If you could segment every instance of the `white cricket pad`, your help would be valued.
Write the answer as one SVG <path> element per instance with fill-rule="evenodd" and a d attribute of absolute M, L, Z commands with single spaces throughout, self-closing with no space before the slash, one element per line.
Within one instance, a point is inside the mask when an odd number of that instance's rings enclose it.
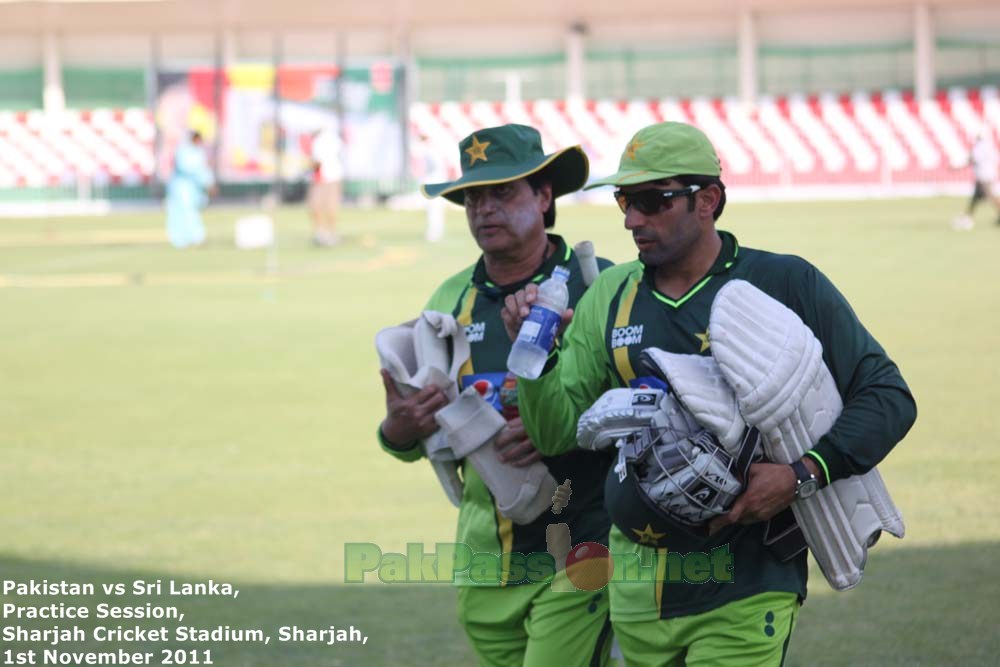
<path fill-rule="evenodd" d="M 733 456 L 737 456 L 746 430 L 746 424 L 737 406 L 735 394 L 726 381 L 715 359 L 709 356 L 670 353 L 658 348 L 647 348 L 642 353 L 642 358 L 656 365 L 684 408 L 692 414 L 697 423 L 717 437 L 726 450 Z"/>
<path fill-rule="evenodd" d="M 761 431 L 767 457 L 777 463 L 790 463 L 805 454 L 830 430 L 844 407 L 833 378 L 822 359 L 822 347 L 809 328 L 789 309 L 746 281 L 733 280 L 720 290 L 712 305 L 709 329 L 712 353 L 729 385 L 733 388 L 739 409 L 746 421 Z M 905 531 L 902 518 L 876 469 L 865 474 L 838 480 L 807 499 L 794 502 L 791 508 L 810 548 L 829 584 L 838 591 L 852 588 L 861 581 L 867 558 L 867 549 L 875 543 L 883 529 L 901 539 Z"/>
<path fill-rule="evenodd" d="M 494 444 L 495 438 L 506 425 L 504 418 L 472 387 L 468 387 L 456 400 L 435 414 L 435 418 L 447 438 L 448 445 L 457 457 L 466 459 L 476 470 L 495 498 L 498 510 L 512 522 L 526 524 L 533 521 L 549 508 L 557 483 L 543 462 L 537 461 L 528 466 L 516 467 L 500 460 L 500 455 Z"/>
<path fill-rule="evenodd" d="M 498 510 L 516 523 L 530 523 L 546 509 L 557 485 L 544 463 L 538 462 L 526 467 L 515 467 L 501 461 L 493 443 L 495 437 L 507 422 L 471 388 L 459 395 L 457 378 L 461 368 L 470 355 L 470 348 L 462 326 L 449 314 L 426 310 L 415 320 L 379 331 L 375 340 L 381 366 L 388 370 L 401 394 L 408 397 L 425 386 L 436 385 L 443 390 L 451 403 L 434 415 L 442 428 L 421 444 L 449 499 L 456 507 L 460 506 L 464 485 L 458 473 L 459 461 L 464 458 L 475 468 L 497 501 Z"/>
<path fill-rule="evenodd" d="M 398 390 L 404 397 L 412 395 L 424 387 L 432 385 L 440 387 L 451 401 L 458 397 L 457 378 L 458 371 L 469 356 L 469 346 L 462 329 L 451 315 L 426 310 L 419 318 L 378 332 L 374 340 L 381 367 L 389 371 Z M 438 431 L 421 444 L 450 502 L 456 507 L 460 506 L 464 485 L 458 471 L 459 465 L 443 434 Z M 449 353 L 449 337 L 451 342 Z"/>

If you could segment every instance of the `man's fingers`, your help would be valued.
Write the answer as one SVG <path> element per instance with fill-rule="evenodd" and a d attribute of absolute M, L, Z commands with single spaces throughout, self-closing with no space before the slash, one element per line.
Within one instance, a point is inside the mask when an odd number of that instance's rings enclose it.
<path fill-rule="evenodd" d="M 502 317 L 510 318 L 513 313 L 517 311 L 517 301 L 514 294 L 512 294 L 505 297 L 504 302 L 505 307 L 502 312 Z"/>
<path fill-rule="evenodd" d="M 517 315 L 522 319 L 527 317 L 530 313 L 530 305 L 526 297 L 526 293 L 522 290 L 513 295 L 515 300 Z"/>
<path fill-rule="evenodd" d="M 505 329 L 511 341 L 515 340 L 519 332 L 520 325 L 523 318 L 519 317 L 517 302 L 514 295 L 508 295 L 504 301 L 504 308 L 501 309 L 501 317 L 503 321 Z"/>
<path fill-rule="evenodd" d="M 717 532 L 726 526 L 737 523 L 741 519 L 744 512 L 744 507 L 743 498 L 739 497 L 728 513 L 717 517 L 712 520 L 709 525 L 709 534 L 711 535 Z"/>
<path fill-rule="evenodd" d="M 526 439 L 526 432 L 523 423 L 519 417 L 510 420 L 507 424 L 506 429 L 511 436 L 520 439 Z"/>
<path fill-rule="evenodd" d="M 508 334 L 513 341 L 516 337 L 522 322 L 530 313 L 531 306 L 537 298 L 538 287 L 533 283 L 513 294 L 504 298 L 504 307 L 501 311 L 501 316 Z"/>
<path fill-rule="evenodd" d="M 509 441 L 501 446 L 498 440 L 497 444 L 500 451 L 499 459 L 505 463 L 513 463 L 526 457 L 536 450 L 530 441 L 525 439 Z"/>
<path fill-rule="evenodd" d="M 422 438 L 426 438 L 438 430 L 440 427 L 435 420 L 432 414 L 426 416 L 418 422 L 418 429 Z"/>
<path fill-rule="evenodd" d="M 725 514 L 712 519 L 709 524 L 709 535 L 713 535 L 727 526 L 732 524 L 734 522 L 730 518 L 729 514 Z"/>
<path fill-rule="evenodd" d="M 508 462 L 515 467 L 526 467 L 531 465 L 537 461 L 541 461 L 542 457 L 541 453 L 532 447 L 531 451 L 519 458 L 514 458 Z"/>
<path fill-rule="evenodd" d="M 494 442 L 494 447 L 501 452 L 500 460 L 504 460 L 504 455 L 502 452 L 509 447 L 516 444 L 523 436 L 520 437 L 515 435 L 508 424 L 498 433 Z"/>
<path fill-rule="evenodd" d="M 517 305 L 517 312 L 522 319 L 529 315 L 531 307 L 537 298 L 538 286 L 532 283 L 513 295 Z"/>
<path fill-rule="evenodd" d="M 433 415 L 448 404 L 448 400 L 444 393 L 439 390 L 438 391 L 427 395 L 421 400 L 413 402 L 412 411 L 415 419 L 421 422 L 428 421 L 434 423 Z"/>
<path fill-rule="evenodd" d="M 425 406 L 434 403 L 440 403 L 442 407 L 447 403 L 447 398 L 441 388 L 434 385 L 430 385 L 425 387 L 412 397 L 415 403 L 419 406 Z"/>
<path fill-rule="evenodd" d="M 708 526 L 708 530 L 709 536 L 713 535 L 723 528 L 728 524 L 725 519 L 726 519 L 725 515 L 714 518 L 710 521 Z"/>

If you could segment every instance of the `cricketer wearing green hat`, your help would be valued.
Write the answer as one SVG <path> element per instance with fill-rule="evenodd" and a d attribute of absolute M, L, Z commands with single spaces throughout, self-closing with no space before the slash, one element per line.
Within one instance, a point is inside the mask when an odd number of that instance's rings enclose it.
<path fill-rule="evenodd" d="M 752 463 L 741 492 L 728 512 L 715 516 L 700 534 L 674 529 L 660 517 L 677 500 L 668 489 L 630 494 L 613 466 L 606 471 L 605 500 L 613 523 L 608 540 L 616 571 L 608 586 L 614 630 L 628 665 L 782 665 L 799 608 L 806 596 L 807 564 L 805 546 L 789 508 L 808 476 L 823 485 L 870 470 L 903 438 L 915 419 L 915 403 L 896 365 L 861 323 L 846 300 L 820 270 L 802 258 L 741 247 L 732 233 L 715 229 L 726 198 L 719 159 L 709 139 L 694 126 L 670 122 L 643 128 L 628 142 L 616 173 L 593 184 L 618 186 L 614 195 L 639 253 L 638 260 L 610 268 L 598 277 L 574 311 L 571 323 L 538 380 L 518 380 L 520 408 L 526 433 L 546 456 L 574 450 L 579 417 L 609 389 L 621 387 L 667 389 L 665 382 L 643 366 L 640 354 L 651 347 L 678 354 L 708 356 L 714 353 L 708 327 L 716 294 L 731 280 L 747 281 L 794 312 L 822 344 L 822 354 L 845 407 L 829 431 L 795 464 Z M 530 286 L 512 299 L 503 316 L 512 339 L 536 290 Z M 688 570 L 687 557 L 702 555 L 705 568 Z M 707 566 L 719 553 L 730 566 L 717 571 Z M 636 580 L 636 563 L 652 577 Z M 768 539 L 781 533 L 779 526 L 789 529 L 785 540 Z M 683 568 L 678 566 L 677 554 L 686 554 Z"/>
<path fill-rule="evenodd" d="M 572 479 L 573 499 L 557 518 L 547 511 L 528 524 L 515 523 L 498 511 L 497 502 L 473 465 L 464 465 L 456 542 L 467 546 L 476 557 L 476 565 L 453 573 L 458 591 L 458 614 L 480 665 L 492 666 L 607 665 L 611 648 L 607 593 L 599 591 L 558 592 L 523 561 L 547 557 L 546 530 L 549 523 L 567 523 L 574 543 L 594 542 L 606 545 L 610 522 L 603 503 L 604 473 L 611 461 L 608 452 L 573 451 L 543 458 L 536 443 L 526 436 L 519 416 L 515 377 L 505 367 L 511 347 L 501 316 L 506 298 L 530 284 L 542 283 L 558 267 L 568 268 L 570 305 L 574 307 L 586 289 L 577 255 L 562 237 L 545 231 L 555 223 L 555 198 L 582 188 L 588 176 L 588 160 L 578 145 L 546 155 L 537 129 L 521 125 L 506 125 L 476 131 L 459 143 L 462 173 L 455 181 L 424 185 L 428 197 L 441 196 L 464 207 L 469 230 L 482 252 L 474 263 L 444 281 L 427 302 L 425 309 L 451 314 L 465 330 L 472 357 L 459 371 L 459 389 L 474 387 L 508 422 L 494 440 L 504 463 L 521 468 L 541 461 L 555 480 Z M 438 429 L 432 416 L 447 402 L 439 388 L 431 387 L 404 399 L 395 390 L 385 374 L 386 414 L 377 434 L 383 450 L 401 461 L 416 461 L 424 456 L 420 441 Z M 599 269 L 611 264 L 599 258 Z"/>
<path fill-rule="evenodd" d="M 551 182 L 553 198 L 581 189 L 589 175 L 589 161 L 580 146 L 574 146 L 546 155 L 543 150 L 540 133 L 532 127 L 516 124 L 483 129 L 468 136 L 459 143 L 459 151 L 462 174 L 456 181 L 423 185 L 422 189 L 426 197 L 442 196 L 459 205 L 464 205 L 464 190 L 471 187 L 491 185 L 508 182 L 543 172 Z"/>
<path fill-rule="evenodd" d="M 703 132 L 693 126 L 677 122 L 666 122 L 644 128 L 635 134 L 622 154 L 619 169 L 615 174 L 591 183 L 586 189 L 607 185 L 632 185 L 684 175 L 698 175 L 716 177 L 721 176 L 721 165 L 712 145 Z"/>

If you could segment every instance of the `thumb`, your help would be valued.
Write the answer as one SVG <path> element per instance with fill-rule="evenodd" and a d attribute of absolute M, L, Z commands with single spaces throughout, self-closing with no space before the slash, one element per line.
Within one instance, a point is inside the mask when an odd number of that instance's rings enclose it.
<path fill-rule="evenodd" d="M 567 328 L 571 322 L 574 314 L 574 309 L 567 309 L 562 313 L 561 317 L 561 321 L 559 329 L 560 334 L 564 333 Z"/>
<path fill-rule="evenodd" d="M 387 397 L 394 400 L 401 398 L 390 373 L 385 369 L 381 369 L 380 372 Z"/>
<path fill-rule="evenodd" d="M 743 512 L 742 499 L 738 499 L 734 504 L 728 513 L 714 518 L 709 524 L 709 535 L 712 535 L 727 526 L 738 522 Z"/>

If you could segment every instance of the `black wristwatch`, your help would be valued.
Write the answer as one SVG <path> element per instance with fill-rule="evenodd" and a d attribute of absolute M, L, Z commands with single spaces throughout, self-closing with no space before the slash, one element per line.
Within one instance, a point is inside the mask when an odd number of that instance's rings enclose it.
<path fill-rule="evenodd" d="M 801 460 L 796 460 L 790 464 L 796 476 L 796 487 L 795 491 L 796 499 L 805 499 L 811 497 L 819 490 L 820 483 L 816 477 Z"/>

